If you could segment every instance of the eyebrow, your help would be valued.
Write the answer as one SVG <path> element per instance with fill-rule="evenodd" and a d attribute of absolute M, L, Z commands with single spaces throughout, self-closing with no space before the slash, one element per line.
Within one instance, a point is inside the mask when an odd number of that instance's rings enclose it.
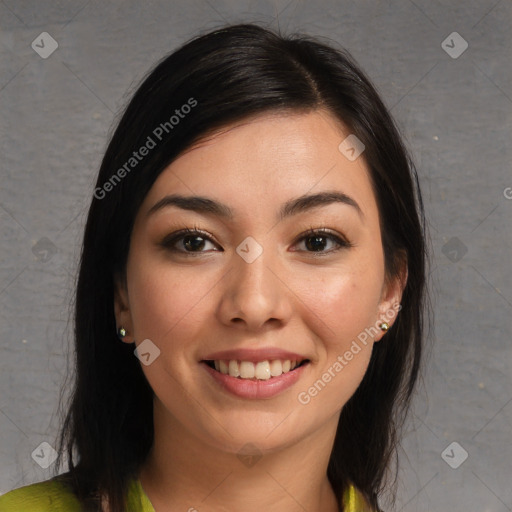
<path fill-rule="evenodd" d="M 335 203 L 339 203 L 353 207 L 361 218 L 365 217 L 358 203 L 351 197 L 339 191 L 325 191 L 320 193 L 299 196 L 284 203 L 281 208 L 278 215 L 278 221 L 310 210 L 316 208 L 329 205 Z M 201 196 L 186 196 L 175 194 L 171 194 L 164 197 L 151 207 L 147 214 L 149 216 L 160 210 L 167 207 L 174 206 L 186 210 L 194 211 L 198 213 L 214 215 L 226 219 L 234 219 L 234 211 L 226 205 L 215 200 Z"/>

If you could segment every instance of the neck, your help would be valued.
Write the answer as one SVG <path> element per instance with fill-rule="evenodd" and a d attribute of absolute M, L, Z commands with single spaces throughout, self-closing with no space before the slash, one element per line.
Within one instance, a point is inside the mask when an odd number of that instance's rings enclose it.
<path fill-rule="evenodd" d="M 247 512 L 273 511 L 302 512 L 306 510 L 322 510 L 326 512 L 338 512 L 338 506 L 334 493 L 327 477 L 327 467 L 337 425 L 338 414 L 320 432 L 316 432 L 294 444 L 278 450 L 256 448 L 252 451 L 247 447 L 247 453 L 231 453 L 198 438 L 163 411 L 163 406 L 156 401 L 154 418 L 155 432 L 153 447 L 139 474 L 140 481 L 156 512 L 168 512 L 177 510 L 196 511 L 227 511 L 243 510 Z"/>

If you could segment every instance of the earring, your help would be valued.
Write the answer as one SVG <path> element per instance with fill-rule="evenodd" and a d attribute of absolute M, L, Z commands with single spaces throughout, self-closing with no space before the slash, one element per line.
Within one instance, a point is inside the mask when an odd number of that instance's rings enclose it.
<path fill-rule="evenodd" d="M 126 334 L 126 330 L 122 327 L 119 327 L 118 331 L 117 333 L 119 338 L 121 339 L 125 337 L 127 333 Z"/>
<path fill-rule="evenodd" d="M 382 322 L 380 325 L 380 329 L 384 332 L 388 331 L 389 327 L 389 324 L 385 322 Z"/>

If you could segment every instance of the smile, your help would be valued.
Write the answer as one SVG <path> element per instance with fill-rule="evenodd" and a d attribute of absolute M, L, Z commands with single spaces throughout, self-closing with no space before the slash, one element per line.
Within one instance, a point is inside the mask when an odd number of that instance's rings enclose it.
<path fill-rule="evenodd" d="M 305 373 L 311 365 L 310 360 L 273 359 L 260 361 L 250 361 L 234 359 L 213 359 L 211 360 L 202 360 L 200 365 L 206 372 L 211 385 L 233 397 L 245 399 L 270 399 L 279 395 L 290 389 Z"/>
<path fill-rule="evenodd" d="M 284 374 L 294 370 L 310 361 L 308 359 L 300 360 L 280 359 L 259 361 L 260 362 L 232 360 L 216 360 L 204 361 L 209 367 L 225 375 L 240 379 L 259 380 L 267 380 L 279 377 Z"/>

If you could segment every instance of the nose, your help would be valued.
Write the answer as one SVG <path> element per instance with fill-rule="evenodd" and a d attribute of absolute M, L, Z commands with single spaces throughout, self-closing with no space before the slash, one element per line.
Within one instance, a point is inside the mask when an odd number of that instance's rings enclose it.
<path fill-rule="evenodd" d="M 270 328 L 282 327 L 288 322 L 292 313 L 293 292 L 288 288 L 283 270 L 279 268 L 275 261 L 270 259 L 265 250 L 260 256 L 250 263 L 246 261 L 237 254 L 233 255 L 233 266 L 223 281 L 223 290 L 217 313 L 220 321 L 226 325 L 248 331 L 257 332 Z"/>

